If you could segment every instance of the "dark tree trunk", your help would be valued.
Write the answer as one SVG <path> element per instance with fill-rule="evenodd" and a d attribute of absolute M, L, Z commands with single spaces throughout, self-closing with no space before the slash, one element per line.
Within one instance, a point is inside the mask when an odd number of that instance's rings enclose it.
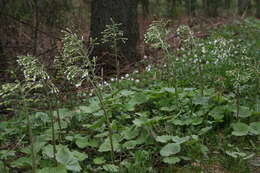
<path fill-rule="evenodd" d="M 255 0 L 256 6 L 256 17 L 259 18 L 260 18 L 260 0 Z"/>
<path fill-rule="evenodd" d="M 239 15 L 243 15 L 246 11 L 246 9 L 247 11 L 250 5 L 250 0 L 238 0 L 237 4 L 238 6 L 238 13 Z"/>
<path fill-rule="evenodd" d="M 190 16 L 194 16 L 195 15 L 195 11 L 197 2 L 197 0 L 185 0 L 185 7 L 188 15 Z"/>
<path fill-rule="evenodd" d="M 212 17 L 217 17 L 218 15 L 218 8 L 220 4 L 220 1 L 218 0 L 204 0 L 203 3 L 204 9 L 207 16 Z"/>
<path fill-rule="evenodd" d="M 101 32 L 105 30 L 107 24 L 111 24 L 111 18 L 117 23 L 121 23 L 122 25 L 120 29 L 124 32 L 124 36 L 128 39 L 125 44 L 121 43 L 120 46 L 120 53 L 126 58 L 128 62 L 133 62 L 137 60 L 138 56 L 137 47 L 139 36 L 137 17 L 137 10 L 138 0 L 92 0 L 91 15 L 91 29 L 90 34 L 92 38 L 96 38 L 100 41 L 101 36 Z M 99 56 L 107 52 L 112 52 L 108 47 L 104 45 L 96 47 L 94 51 L 94 55 Z"/>
<path fill-rule="evenodd" d="M 150 12 L 149 7 L 149 0 L 139 0 L 142 6 L 142 8 L 143 16 L 146 17 L 149 13 Z"/>
<path fill-rule="evenodd" d="M 6 65 L 7 61 L 6 63 L 7 60 L 4 54 L 4 51 L 3 46 L 1 40 L 0 41 L 0 70 L 1 68 L 0 73 L 0 85 L 5 79 L 5 71 L 7 67 Z"/>
<path fill-rule="evenodd" d="M 224 0 L 224 8 L 226 9 L 230 9 L 231 5 L 231 0 Z"/>

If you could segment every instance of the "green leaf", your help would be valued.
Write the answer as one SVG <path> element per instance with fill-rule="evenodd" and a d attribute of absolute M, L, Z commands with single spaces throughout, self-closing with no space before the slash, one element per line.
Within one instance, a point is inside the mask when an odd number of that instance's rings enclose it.
<path fill-rule="evenodd" d="M 145 94 L 141 93 L 136 93 L 138 94 L 134 95 L 126 105 L 126 110 L 129 111 L 134 111 L 136 105 L 139 105 L 144 103 L 149 99 Z"/>
<path fill-rule="evenodd" d="M 133 127 L 127 127 L 123 132 L 122 130 L 121 135 L 125 138 L 123 139 L 130 140 L 137 137 L 139 134 L 139 128 L 135 127 L 131 126 Z"/>
<path fill-rule="evenodd" d="M 175 164 L 181 161 L 181 159 L 177 157 L 167 157 L 163 159 L 163 162 L 166 163 L 171 164 Z"/>
<path fill-rule="evenodd" d="M 47 157 L 52 158 L 54 157 L 53 150 L 53 146 L 49 144 L 43 148 L 42 154 L 46 155 Z"/>
<path fill-rule="evenodd" d="M 250 114 L 252 113 L 249 108 L 244 106 L 240 106 L 239 117 L 244 118 L 246 118 L 252 115 Z"/>
<path fill-rule="evenodd" d="M 80 106 L 79 109 L 84 113 L 90 114 L 96 112 L 100 109 L 99 102 L 97 99 L 93 99 L 90 101 L 90 105 L 86 106 Z"/>
<path fill-rule="evenodd" d="M 234 131 L 233 130 L 232 135 L 237 136 L 244 136 L 248 134 L 249 130 L 249 126 L 247 124 L 239 122 L 232 124 L 232 127 Z"/>
<path fill-rule="evenodd" d="M 138 145 L 138 142 L 135 140 L 131 140 L 126 142 L 123 144 L 123 145 L 124 148 L 129 149 L 133 149 L 137 146 L 135 145 Z"/>
<path fill-rule="evenodd" d="M 41 169 L 36 172 L 38 173 L 67 173 L 67 170 L 64 165 L 59 165 L 56 167 L 46 167 Z"/>
<path fill-rule="evenodd" d="M 208 105 L 209 99 L 209 97 L 206 97 L 198 96 L 193 99 L 193 104 L 198 105 Z"/>
<path fill-rule="evenodd" d="M 170 143 L 166 145 L 160 150 L 160 154 L 163 156 L 169 156 L 180 152 L 181 151 L 181 147 L 180 144 L 172 143 Z"/>
<path fill-rule="evenodd" d="M 137 117 L 134 121 L 133 119 L 133 123 L 138 127 L 141 127 L 148 122 L 148 119 L 144 117 L 140 117 L 140 118 L 137 119 Z"/>
<path fill-rule="evenodd" d="M 73 157 L 74 155 L 76 159 L 80 161 L 84 161 L 87 157 L 88 159 L 88 155 L 84 153 L 76 151 L 72 151 Z"/>
<path fill-rule="evenodd" d="M 250 122 L 250 126 L 249 129 L 250 127 L 250 132 L 255 135 L 260 135 L 260 122 L 252 122 L 251 124 Z"/>
<path fill-rule="evenodd" d="M 12 162 L 11 161 L 11 166 L 14 167 L 21 168 L 30 167 L 32 164 L 32 159 L 28 157 L 20 157 L 20 158 Z"/>
<path fill-rule="evenodd" d="M 75 142 L 78 147 L 82 149 L 88 146 L 89 145 L 88 138 L 89 137 L 79 137 L 81 138 L 77 138 Z"/>
<path fill-rule="evenodd" d="M 109 138 L 106 138 L 104 142 L 104 143 L 101 144 L 98 150 L 100 152 L 104 152 L 111 151 L 111 146 Z M 113 145 L 114 151 L 118 151 L 120 150 L 120 146 L 118 136 L 114 135 L 113 136 Z"/>
<path fill-rule="evenodd" d="M 161 136 L 157 136 L 156 139 L 157 142 L 166 143 L 171 140 L 173 136 L 168 135 L 165 135 Z"/>
<path fill-rule="evenodd" d="M 205 134 L 206 133 L 212 129 L 212 126 L 208 126 L 210 127 L 205 127 L 200 130 L 198 134 L 201 135 Z"/>
<path fill-rule="evenodd" d="M 81 168 L 79 164 L 78 159 L 74 157 L 73 153 L 69 151 L 70 150 L 66 147 L 65 146 L 61 147 L 57 153 L 56 158 L 58 162 L 64 165 L 67 169 L 72 171 L 79 172 L 81 171 Z"/>
<path fill-rule="evenodd" d="M 173 136 L 172 139 L 172 141 L 178 144 L 181 144 L 188 141 L 190 138 L 190 136 L 183 137 Z"/>
<path fill-rule="evenodd" d="M 106 163 L 106 159 L 105 161 L 104 157 L 97 157 L 93 159 L 94 164 L 99 165 Z"/>
<path fill-rule="evenodd" d="M 119 167 L 115 165 L 111 164 L 107 164 L 103 166 L 103 168 L 105 171 L 112 172 L 118 172 L 119 171 Z"/>
<path fill-rule="evenodd" d="M 0 150 L 0 160 L 4 160 L 8 158 L 9 157 L 15 156 L 15 151 L 11 150 Z"/>

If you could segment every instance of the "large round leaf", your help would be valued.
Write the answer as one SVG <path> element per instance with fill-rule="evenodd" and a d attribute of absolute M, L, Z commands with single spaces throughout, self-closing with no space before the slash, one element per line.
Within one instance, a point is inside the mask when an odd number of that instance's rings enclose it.
<path fill-rule="evenodd" d="M 254 123 L 250 123 L 250 132 L 254 134 L 255 135 L 260 135 L 260 122 L 252 122 Z"/>
<path fill-rule="evenodd" d="M 180 152 L 181 148 L 181 146 L 179 144 L 175 143 L 170 143 L 166 145 L 160 150 L 160 154 L 163 156 L 169 156 L 177 153 Z"/>
<path fill-rule="evenodd" d="M 171 164 L 175 164 L 181 161 L 180 158 L 176 157 L 167 157 L 163 159 L 163 162 L 166 163 Z"/>
<path fill-rule="evenodd" d="M 244 136 L 248 134 L 249 130 L 249 126 L 247 124 L 239 122 L 232 124 L 232 127 L 234 131 L 233 130 L 232 135 L 237 136 Z"/>

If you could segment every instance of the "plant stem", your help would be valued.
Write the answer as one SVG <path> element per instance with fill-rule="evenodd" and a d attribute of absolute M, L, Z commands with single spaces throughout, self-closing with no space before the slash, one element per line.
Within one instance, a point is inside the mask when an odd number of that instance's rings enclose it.
<path fill-rule="evenodd" d="M 49 103 L 48 105 L 49 109 L 48 107 L 49 111 L 49 115 L 51 118 L 51 124 L 52 136 L 53 150 L 53 158 L 55 162 L 56 166 L 57 165 L 56 156 L 56 150 L 57 152 L 56 147 L 55 133 L 54 122 L 55 124 L 54 117 L 53 113 L 51 109 L 51 104 Z"/>
<path fill-rule="evenodd" d="M 109 132 L 109 138 L 111 149 L 111 159 L 113 163 L 115 163 L 114 154 L 113 140 L 112 135 L 113 137 L 113 132 L 111 127 L 110 124 L 109 116 L 107 111 L 105 107 L 105 105 L 103 101 L 103 97 L 102 97 L 100 89 L 98 88 L 92 80 L 90 80 L 90 82 L 91 84 L 94 89 L 94 91 L 98 98 L 101 106 L 101 108 L 103 111 L 105 116 L 106 122 Z"/>
<path fill-rule="evenodd" d="M 117 81 L 117 87 L 119 87 L 119 82 L 120 72 L 120 68 L 117 52 L 117 42 L 118 41 L 114 40 L 114 43 L 113 43 L 115 47 L 115 51 L 114 49 L 115 53 L 116 61 L 116 72 L 117 78 L 116 83 Z"/>
<path fill-rule="evenodd" d="M 199 65 L 199 69 L 200 83 L 200 88 L 201 96 L 204 96 L 204 82 L 202 70 L 202 65 L 200 61 Z"/>
<path fill-rule="evenodd" d="M 36 155 L 34 146 L 34 142 L 32 128 L 32 124 L 30 118 L 30 116 L 27 110 L 26 105 L 24 109 L 26 110 L 24 112 L 27 118 L 27 124 L 29 137 L 31 145 L 32 162 L 32 173 L 36 173 L 37 166 L 36 163 Z"/>
<path fill-rule="evenodd" d="M 236 107 L 237 111 L 236 109 L 236 115 L 237 119 L 238 119 L 240 112 L 240 93 L 239 84 L 236 89 Z"/>

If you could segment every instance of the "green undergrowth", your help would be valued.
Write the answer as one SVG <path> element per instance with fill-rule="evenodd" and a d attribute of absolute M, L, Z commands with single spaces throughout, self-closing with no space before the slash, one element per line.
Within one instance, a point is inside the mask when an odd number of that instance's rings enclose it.
<path fill-rule="evenodd" d="M 31 74 L 38 74 L 47 76 L 40 85 L 25 85 L 33 90 L 40 88 L 48 99 L 44 100 L 35 93 L 31 97 L 31 92 L 24 88 L 24 83 L 16 84 L 7 84 L 2 86 L 1 95 L 5 104 L 10 107 L 14 114 L 12 118 L 0 122 L 0 172 L 7 173 L 29 172 L 46 173 L 68 173 L 72 172 L 91 173 L 107 173 L 111 172 L 124 173 L 146 173 L 199 172 L 238 172 L 245 173 L 258 169 L 260 164 L 253 161 L 259 156 L 260 131 L 259 70 L 259 31 L 260 26 L 259 21 L 248 19 L 246 21 L 227 25 L 214 30 L 209 38 L 202 40 L 195 38 L 191 30 L 187 26 L 180 27 L 177 32 L 183 41 L 182 46 L 179 50 L 171 50 L 164 37 L 169 33 L 162 24 L 154 23 L 146 35 L 146 41 L 154 48 L 160 48 L 164 57 L 162 64 L 151 64 L 148 57 L 142 62 L 148 66 L 144 71 L 127 74 L 119 80 L 112 78 L 110 82 L 100 82 L 92 76 L 85 81 L 93 83 L 93 89 L 87 92 L 83 91 L 72 97 L 74 101 L 63 102 L 55 92 L 54 84 L 49 82 L 47 74 L 31 70 Z M 62 73 L 70 74 L 71 80 L 76 74 L 69 70 L 77 66 L 72 66 Z M 75 85 L 81 84 L 84 79 L 78 79 Z M 71 57 L 76 48 L 67 52 Z M 92 73 L 85 74 L 84 67 L 80 74 L 90 75 Z M 89 70 L 91 63 L 87 62 Z"/>

